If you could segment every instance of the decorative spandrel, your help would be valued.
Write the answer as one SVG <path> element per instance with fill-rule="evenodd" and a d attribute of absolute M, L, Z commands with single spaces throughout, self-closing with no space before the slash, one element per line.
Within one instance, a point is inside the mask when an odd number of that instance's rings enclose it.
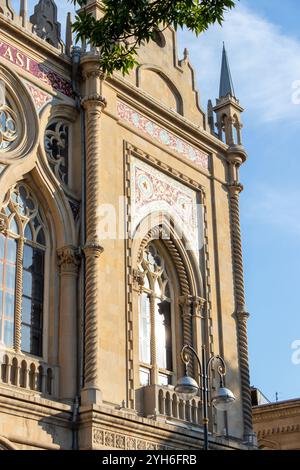
<path fill-rule="evenodd" d="M 10 147 L 14 143 L 18 136 L 17 129 L 17 120 L 15 112 L 11 108 L 9 102 L 0 102 L 0 150 L 4 151 Z"/>
<path fill-rule="evenodd" d="M 33 15 L 31 15 L 30 20 L 33 25 L 33 29 L 36 34 L 54 47 L 58 48 L 61 43 L 61 26 L 57 19 L 57 6 L 53 0 L 40 0 L 38 4 L 35 6 Z"/>
<path fill-rule="evenodd" d="M 52 123 L 47 127 L 45 135 L 45 149 L 48 161 L 51 168 L 57 178 L 61 182 L 66 185 L 68 184 L 68 155 L 69 133 L 69 129 L 68 124 L 62 121 L 57 121 Z"/>

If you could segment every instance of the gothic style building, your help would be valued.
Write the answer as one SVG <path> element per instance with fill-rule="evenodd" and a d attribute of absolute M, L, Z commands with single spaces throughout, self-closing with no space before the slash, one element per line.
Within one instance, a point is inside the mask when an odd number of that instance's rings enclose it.
<path fill-rule="evenodd" d="M 209 438 L 211 449 L 248 449 L 254 446 L 249 378 L 247 335 L 239 211 L 239 196 L 243 188 L 239 180 L 239 168 L 247 157 L 241 139 L 241 107 L 233 89 L 226 52 L 224 48 L 219 96 L 214 107 L 210 101 L 206 114 L 200 106 L 193 68 L 186 50 L 182 60 L 178 60 L 175 33 L 170 27 L 140 50 L 139 64 L 129 76 L 104 77 L 99 70 L 98 51 L 72 46 L 71 19 L 67 16 L 66 39 L 62 41 L 54 0 L 39 0 L 32 16 L 28 17 L 25 0 L 20 0 L 20 12 L 14 11 L 10 0 L 0 0 L 0 373 L 0 448 L 10 449 L 198 449 L 203 441 L 201 397 L 183 401 L 174 390 L 177 379 L 185 373 L 179 353 L 185 343 L 199 352 L 205 344 L 208 355 L 220 354 L 227 363 L 226 386 L 234 392 L 236 401 L 227 413 L 209 409 Z M 101 1 L 89 0 L 87 8 L 96 15 L 101 15 Z M 216 364 L 211 373 L 212 390 L 218 387 L 218 373 Z M 197 363 L 190 361 L 189 372 L 197 378 Z"/>

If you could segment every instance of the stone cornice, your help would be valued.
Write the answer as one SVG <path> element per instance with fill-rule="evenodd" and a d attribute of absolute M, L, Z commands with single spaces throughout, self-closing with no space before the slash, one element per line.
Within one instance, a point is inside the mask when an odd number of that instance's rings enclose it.
<path fill-rule="evenodd" d="M 277 419 L 290 417 L 294 416 L 298 416 L 300 421 L 300 400 L 291 400 L 293 401 L 288 401 L 271 404 L 267 404 L 258 406 L 252 408 L 253 416 L 253 420 L 257 423 L 272 419 L 276 420 Z"/>
<path fill-rule="evenodd" d="M 290 425 L 278 426 L 270 427 L 258 430 L 257 432 L 257 436 L 260 440 L 268 436 L 276 434 L 284 434 L 299 433 L 300 435 L 300 424 L 295 424 L 297 425 Z"/>
<path fill-rule="evenodd" d="M 106 83 L 113 87 L 118 94 L 118 97 L 137 109 L 146 114 L 152 119 L 163 126 L 181 136 L 186 140 L 195 145 L 201 144 L 202 150 L 208 152 L 218 152 L 219 156 L 225 159 L 228 146 L 214 136 L 209 132 L 198 126 L 184 117 L 153 100 L 140 89 L 135 86 L 121 77 L 115 75 L 106 79 Z"/>
<path fill-rule="evenodd" d="M 187 425 L 179 426 L 174 423 L 165 422 L 139 416 L 122 409 L 119 410 L 104 406 L 95 405 L 91 407 L 80 407 L 80 419 L 82 424 L 85 429 L 91 427 L 95 433 L 97 429 L 104 432 L 104 440 L 105 438 L 105 432 L 114 433 L 115 435 L 122 435 L 126 438 L 132 438 L 137 441 L 142 439 L 156 446 L 155 449 L 160 449 L 163 441 L 167 442 L 168 448 L 179 449 L 177 448 L 194 449 L 199 448 L 203 433 L 200 427 Z M 240 440 L 228 438 L 228 439 L 218 436 L 214 436 L 210 438 L 212 446 L 217 449 L 233 448 L 246 450 L 248 448 Z M 100 445 L 105 445 L 105 441 L 102 440 L 102 435 L 98 435 L 101 441 Z"/>

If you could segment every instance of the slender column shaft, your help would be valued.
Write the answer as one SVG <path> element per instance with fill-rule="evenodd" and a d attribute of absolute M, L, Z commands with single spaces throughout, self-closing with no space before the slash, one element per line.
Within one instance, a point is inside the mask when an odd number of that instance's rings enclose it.
<path fill-rule="evenodd" d="M 67 246 L 58 250 L 58 263 L 60 267 L 60 336 L 59 353 L 60 375 L 59 385 L 61 398 L 73 400 L 77 392 L 77 312 L 78 308 L 77 303 L 77 283 L 79 263 L 79 258 L 75 248 L 71 246 Z"/>
<path fill-rule="evenodd" d="M 156 300 L 154 295 L 150 295 L 150 308 L 151 330 L 151 362 L 152 366 L 151 373 L 151 384 L 158 384 L 158 375 L 157 354 L 156 332 L 155 317 L 155 302 Z"/>
<path fill-rule="evenodd" d="M 17 251 L 16 274 L 16 278 L 15 301 L 15 315 L 14 338 L 14 347 L 17 353 L 20 353 L 21 349 L 21 318 L 22 302 L 23 280 L 23 261 L 24 241 L 21 237 L 18 241 Z"/>

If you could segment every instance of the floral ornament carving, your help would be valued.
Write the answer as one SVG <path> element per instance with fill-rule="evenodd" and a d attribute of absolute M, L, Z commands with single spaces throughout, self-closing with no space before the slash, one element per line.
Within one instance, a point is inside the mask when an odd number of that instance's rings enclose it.
<path fill-rule="evenodd" d="M 66 185 L 68 184 L 68 154 L 69 132 L 69 128 L 68 124 L 62 121 L 57 121 L 50 124 L 47 128 L 45 134 L 45 150 L 49 164 L 52 170 L 59 181 Z"/>
<path fill-rule="evenodd" d="M 23 183 L 19 183 L 9 190 L 4 200 L 0 214 L 0 226 L 2 231 L 9 231 L 25 237 L 26 239 L 43 246 L 46 244 L 44 225 L 42 221 L 42 217 L 36 200 L 27 186 Z"/>
<path fill-rule="evenodd" d="M 17 130 L 17 126 L 16 121 L 17 123 L 16 115 L 12 109 L 8 105 L 4 103 L 0 103 L 0 150 L 5 150 L 9 148 L 17 138 L 18 135 Z"/>

